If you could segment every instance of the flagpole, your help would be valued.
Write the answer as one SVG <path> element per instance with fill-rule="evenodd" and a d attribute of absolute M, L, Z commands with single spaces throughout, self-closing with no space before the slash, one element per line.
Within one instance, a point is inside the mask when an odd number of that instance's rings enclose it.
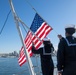
<path fill-rule="evenodd" d="M 12 1 L 13 0 L 9 0 L 10 5 L 14 18 L 16 25 L 17 29 L 19 33 L 20 38 L 23 45 L 26 56 L 28 62 L 30 75 L 36 75 L 34 72 L 33 65 L 31 61 L 30 57 L 27 50 L 26 49 L 23 38 L 20 27 L 19 28 L 19 23 L 18 18 L 14 9 L 14 7 Z"/>

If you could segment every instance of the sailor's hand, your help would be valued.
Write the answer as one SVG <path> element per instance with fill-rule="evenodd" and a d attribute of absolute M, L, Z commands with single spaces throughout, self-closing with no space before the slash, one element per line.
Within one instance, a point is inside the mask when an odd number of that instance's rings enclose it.
<path fill-rule="evenodd" d="M 34 42 L 32 42 L 32 46 L 34 46 Z"/>
<path fill-rule="evenodd" d="M 62 39 L 62 35 L 58 35 L 58 38 L 61 39 Z"/>
<path fill-rule="evenodd" d="M 58 72 L 58 75 L 62 75 L 62 73 L 60 72 Z"/>

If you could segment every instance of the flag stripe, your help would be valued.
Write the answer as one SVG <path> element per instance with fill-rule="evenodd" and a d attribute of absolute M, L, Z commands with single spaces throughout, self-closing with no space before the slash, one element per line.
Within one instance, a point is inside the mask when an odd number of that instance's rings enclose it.
<path fill-rule="evenodd" d="M 22 61 L 19 62 L 20 67 L 21 66 L 26 62 L 26 58 L 25 56 L 22 60 Z"/>
<path fill-rule="evenodd" d="M 22 66 L 22 63 L 23 65 L 26 61 L 26 58 L 24 50 L 24 48 L 22 47 L 20 52 L 20 56 L 18 60 L 20 66 Z"/>

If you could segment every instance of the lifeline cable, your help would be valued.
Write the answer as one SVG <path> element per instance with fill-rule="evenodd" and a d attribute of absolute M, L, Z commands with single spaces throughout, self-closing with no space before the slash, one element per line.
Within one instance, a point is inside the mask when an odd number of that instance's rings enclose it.
<path fill-rule="evenodd" d="M 6 19 L 0 31 L 0 36 L 7 22 L 9 16 L 11 12 L 11 9 L 7 15 Z"/>

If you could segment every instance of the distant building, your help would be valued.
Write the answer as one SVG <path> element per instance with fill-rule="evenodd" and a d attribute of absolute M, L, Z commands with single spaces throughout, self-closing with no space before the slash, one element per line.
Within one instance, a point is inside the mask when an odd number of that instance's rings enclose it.
<path fill-rule="evenodd" d="M 2 54 L 4 53 L 0 54 L 0 57 L 18 57 L 20 55 L 15 51 L 11 53 L 6 53 Z"/>

